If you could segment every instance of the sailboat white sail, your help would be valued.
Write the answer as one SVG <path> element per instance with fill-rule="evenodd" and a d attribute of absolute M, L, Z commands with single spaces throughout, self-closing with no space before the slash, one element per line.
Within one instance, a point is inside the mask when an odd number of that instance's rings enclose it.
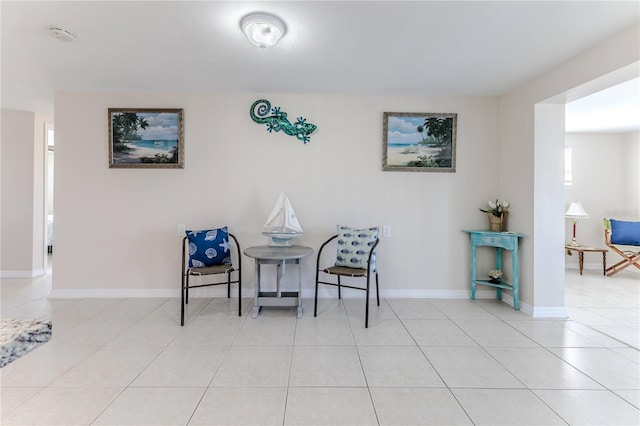
<path fill-rule="evenodd" d="M 264 225 L 265 229 L 262 234 L 271 237 L 274 245 L 289 245 L 288 242 L 291 238 L 302 235 L 303 231 L 291 203 L 288 198 L 284 187 L 269 217 Z"/>

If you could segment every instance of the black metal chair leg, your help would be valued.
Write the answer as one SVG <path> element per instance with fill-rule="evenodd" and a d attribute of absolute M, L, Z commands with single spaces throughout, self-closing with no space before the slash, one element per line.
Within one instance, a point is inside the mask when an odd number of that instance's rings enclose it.
<path fill-rule="evenodd" d="M 328 243 L 337 238 L 340 235 L 334 235 L 322 244 L 318 252 L 316 264 L 315 291 L 314 304 L 314 317 L 317 317 L 318 305 L 318 289 L 320 283 L 338 287 L 338 299 L 342 299 L 342 287 L 366 291 L 365 312 L 365 328 L 368 328 L 369 310 L 371 286 L 372 258 L 374 256 L 376 247 L 380 241 L 377 238 L 370 246 L 366 268 L 354 268 L 353 274 L 340 268 L 335 268 L 331 267 L 325 270 L 320 270 L 320 261 L 323 250 Z M 366 278 L 366 287 L 352 285 L 349 280 L 343 285 L 341 281 L 341 276 L 346 276 L 348 280 L 356 277 L 361 278 Z M 319 272 L 325 272 L 329 275 L 335 275 L 338 283 L 319 281 Z M 375 272 L 376 276 L 376 298 L 377 306 L 380 306 L 379 281 L 377 272 Z"/>
<path fill-rule="evenodd" d="M 185 278 L 183 274 L 181 281 L 181 326 L 184 326 L 184 321 L 185 301 Z"/>
<path fill-rule="evenodd" d="M 314 317 L 317 317 L 318 293 L 319 282 L 318 284 L 319 277 L 319 271 L 317 268 L 316 270 L 315 287 L 314 306 Z"/>
<path fill-rule="evenodd" d="M 365 319 L 365 328 L 368 328 L 369 305 L 369 275 L 367 275 L 366 295 L 366 300 Z"/>
<path fill-rule="evenodd" d="M 227 273 L 227 298 L 231 298 L 231 284 L 238 283 L 238 316 L 242 316 L 242 289 L 241 284 L 242 276 L 241 265 L 242 259 L 240 247 L 236 238 L 233 234 L 229 234 L 230 238 L 234 243 L 238 254 L 237 259 L 237 267 L 230 265 L 224 267 L 200 270 L 198 267 L 188 267 L 187 257 L 188 255 L 188 236 L 183 238 L 182 251 L 181 299 L 181 309 L 180 318 L 181 326 L 184 326 L 187 306 L 189 302 L 189 292 L 191 288 L 190 278 L 192 275 L 200 277 L 193 286 L 193 288 L 223 285 L 226 283 L 222 280 L 223 273 Z M 215 282 L 202 283 L 203 277 L 207 277 L 216 275 Z M 238 278 L 234 281 L 232 276 L 234 272 L 238 272 Z"/>
<path fill-rule="evenodd" d="M 188 304 L 189 294 L 190 275 L 187 273 L 186 277 L 185 296 L 185 304 Z"/>

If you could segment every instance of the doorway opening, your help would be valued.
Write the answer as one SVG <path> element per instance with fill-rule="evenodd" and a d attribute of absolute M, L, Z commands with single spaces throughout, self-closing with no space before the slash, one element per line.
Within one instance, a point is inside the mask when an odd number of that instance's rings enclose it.
<path fill-rule="evenodd" d="M 45 273 L 50 273 L 52 268 L 53 242 L 54 210 L 54 158 L 55 146 L 54 127 L 52 123 L 45 123 L 44 130 L 45 134 L 44 155 L 44 212 L 45 224 L 44 263 L 43 261 Z"/>

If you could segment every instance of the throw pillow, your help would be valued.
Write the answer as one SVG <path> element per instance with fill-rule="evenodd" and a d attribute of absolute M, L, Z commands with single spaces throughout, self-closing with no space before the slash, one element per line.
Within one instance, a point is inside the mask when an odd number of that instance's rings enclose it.
<path fill-rule="evenodd" d="M 341 266 L 355 268 L 367 269 L 367 263 L 369 254 L 378 237 L 379 231 L 378 227 L 359 229 L 346 226 L 338 225 L 336 266 Z M 375 251 L 371 262 L 371 271 L 376 272 L 375 259 Z"/>
<path fill-rule="evenodd" d="M 614 244 L 623 245 L 640 246 L 640 222 L 635 222 L 621 221 L 612 219 L 610 220 L 611 226 L 611 243 Z"/>
<path fill-rule="evenodd" d="M 221 228 L 205 230 L 185 231 L 188 239 L 189 259 L 189 267 L 204 267 L 225 264 L 231 264 L 231 256 L 228 231 L 227 226 Z"/>

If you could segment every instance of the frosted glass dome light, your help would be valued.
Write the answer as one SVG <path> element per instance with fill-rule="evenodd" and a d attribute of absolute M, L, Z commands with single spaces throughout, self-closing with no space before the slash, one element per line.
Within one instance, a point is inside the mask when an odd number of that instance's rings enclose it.
<path fill-rule="evenodd" d="M 274 16 L 266 14 L 250 14 L 243 18 L 241 22 L 241 28 L 251 43 L 261 48 L 266 48 L 275 45 L 281 37 L 283 37 L 286 31 L 284 22 L 278 18 Z"/>

